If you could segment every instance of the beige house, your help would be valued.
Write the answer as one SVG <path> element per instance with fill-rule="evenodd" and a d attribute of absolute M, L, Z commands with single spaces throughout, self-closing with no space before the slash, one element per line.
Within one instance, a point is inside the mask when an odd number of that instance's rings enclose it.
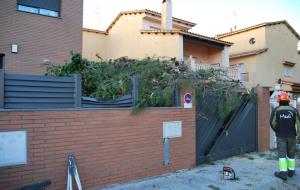
<path fill-rule="evenodd" d="M 285 90 L 298 94 L 300 93 L 300 57 L 299 50 L 296 49 L 300 39 L 299 34 L 295 31 L 287 21 L 279 21 L 277 22 L 269 22 L 260 24 L 228 33 L 217 35 L 217 39 L 233 42 L 234 44 L 230 49 L 230 65 L 239 65 L 242 80 L 245 81 L 246 87 L 252 87 L 257 85 L 274 87 L 275 82 L 276 84 L 280 78 L 284 89 Z"/>
<path fill-rule="evenodd" d="M 121 12 L 112 22 L 109 26 L 106 31 L 100 31 L 83 28 L 83 56 L 91 60 L 99 60 L 99 58 L 106 60 L 111 59 L 116 59 L 122 57 L 136 58 L 155 57 L 162 57 L 175 58 L 180 61 L 187 60 L 196 67 L 199 64 L 216 64 L 220 66 L 229 67 L 229 55 L 228 51 L 232 43 L 205 36 L 189 32 L 190 29 L 196 25 L 195 23 L 172 17 L 172 5 L 170 0 L 164 0 L 162 4 L 162 13 L 149 10 L 141 10 Z"/>

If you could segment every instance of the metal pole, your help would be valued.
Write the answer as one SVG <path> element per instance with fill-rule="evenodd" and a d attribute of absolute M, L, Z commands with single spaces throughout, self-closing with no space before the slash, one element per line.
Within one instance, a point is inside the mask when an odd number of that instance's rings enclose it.
<path fill-rule="evenodd" d="M 132 78 L 131 76 L 132 88 L 132 93 L 133 103 L 133 107 L 135 107 L 138 101 L 138 95 L 139 97 L 138 92 L 138 78 L 137 76 L 133 76 Z"/>
<path fill-rule="evenodd" d="M 75 88 L 74 93 L 75 103 L 74 107 L 76 108 L 80 108 L 81 106 L 82 89 L 82 81 L 81 76 L 80 74 L 76 74 L 74 75 L 75 83 Z"/>
<path fill-rule="evenodd" d="M 178 86 L 178 82 L 176 80 L 175 87 L 175 106 L 178 107 L 180 106 L 180 90 Z"/>
<path fill-rule="evenodd" d="M 0 69 L 0 109 L 4 109 L 4 69 Z"/>

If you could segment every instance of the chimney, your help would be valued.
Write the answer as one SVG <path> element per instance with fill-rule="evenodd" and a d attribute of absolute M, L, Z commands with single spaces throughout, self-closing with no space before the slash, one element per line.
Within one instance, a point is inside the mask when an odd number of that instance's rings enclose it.
<path fill-rule="evenodd" d="M 172 30 L 173 26 L 172 13 L 172 4 L 171 0 L 163 0 L 162 4 L 161 17 L 161 28 L 164 30 Z"/>

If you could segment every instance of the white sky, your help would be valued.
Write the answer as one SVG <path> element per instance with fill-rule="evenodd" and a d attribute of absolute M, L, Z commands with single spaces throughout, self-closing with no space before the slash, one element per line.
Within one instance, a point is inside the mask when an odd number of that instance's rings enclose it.
<path fill-rule="evenodd" d="M 264 22 L 287 20 L 300 35 L 300 0 L 218 0 L 172 0 L 173 12 L 173 16 L 179 18 L 196 23 L 198 24 L 190 31 L 209 36 L 213 36 L 220 33 L 229 32 L 230 28 L 236 25 L 238 29 Z M 142 9 L 148 9 L 160 12 L 161 4 L 162 0 L 84 0 L 84 12 L 83 27 L 101 30 L 105 30 L 117 15 L 120 11 L 124 11 Z"/>

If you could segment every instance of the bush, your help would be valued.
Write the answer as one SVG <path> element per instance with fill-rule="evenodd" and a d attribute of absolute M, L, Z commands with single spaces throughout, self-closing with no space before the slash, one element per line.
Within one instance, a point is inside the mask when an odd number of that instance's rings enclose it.
<path fill-rule="evenodd" d="M 173 106 L 174 102 L 174 94 L 175 86 L 191 85 L 198 89 L 200 99 L 206 96 L 214 95 L 225 100 L 215 106 L 212 110 L 222 118 L 226 117 L 230 113 L 240 104 L 240 95 L 235 89 L 240 89 L 240 83 L 232 80 L 227 75 L 223 70 L 209 69 L 211 70 L 199 70 L 195 72 L 190 70 L 187 64 L 170 59 L 147 58 L 139 60 L 125 60 L 92 62 L 85 59 L 78 53 L 72 53 L 71 61 L 62 66 L 52 66 L 47 69 L 46 75 L 59 76 L 71 76 L 77 73 L 82 75 L 82 83 L 83 95 L 103 99 L 113 99 L 131 93 L 131 76 L 137 76 L 139 80 L 139 99 L 137 103 L 137 108 L 152 107 L 160 107 Z"/>
<path fill-rule="evenodd" d="M 72 53 L 71 61 L 62 66 L 52 66 L 47 69 L 46 75 L 59 76 L 71 76 L 77 73 L 82 75 L 83 91 L 83 95 L 102 99 L 113 99 L 131 93 L 131 76 L 137 76 L 139 80 L 139 94 L 138 107 L 147 107 L 152 106 L 156 107 L 173 106 L 174 100 L 174 92 L 176 80 L 181 75 L 189 69 L 184 63 L 180 63 L 173 60 L 161 60 L 153 58 L 147 58 L 139 60 L 121 60 L 113 62 L 109 61 L 92 62 L 82 58 L 80 54 L 76 53 Z"/>

